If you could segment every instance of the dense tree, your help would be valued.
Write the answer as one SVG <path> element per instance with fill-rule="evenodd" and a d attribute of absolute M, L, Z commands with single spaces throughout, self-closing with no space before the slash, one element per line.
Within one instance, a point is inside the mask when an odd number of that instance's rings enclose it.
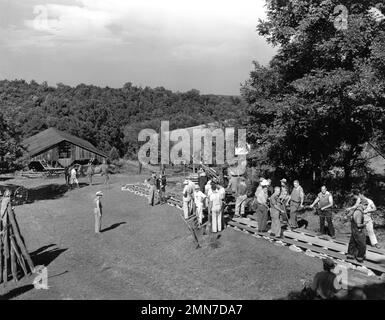
<path fill-rule="evenodd" d="M 134 157 L 139 147 L 137 139 L 140 129 L 151 128 L 159 130 L 161 121 L 170 120 L 170 129 L 182 128 L 210 122 L 216 120 L 224 120 L 240 114 L 245 108 L 245 103 L 238 97 L 232 97 L 209 95 L 202 95 L 196 90 L 175 93 L 162 87 L 152 89 L 148 87 L 143 88 L 134 86 L 130 83 L 126 83 L 122 88 L 102 88 L 95 86 L 81 84 L 75 87 L 68 86 L 60 83 L 55 87 L 50 87 L 46 83 L 40 84 L 34 81 L 28 83 L 23 80 L 7 81 L 0 81 L 0 111 L 8 122 L 14 124 L 15 129 L 22 138 L 28 137 L 50 127 L 54 127 L 86 139 L 108 154 L 112 148 L 116 149 L 120 156 Z"/>
<path fill-rule="evenodd" d="M 319 173 L 337 166 L 344 170 L 347 184 L 353 170 L 365 165 L 361 156 L 364 143 L 373 140 L 377 135 L 384 136 L 385 104 L 385 57 L 383 50 L 385 43 L 385 19 L 373 15 L 373 7 L 378 1 L 350 1 L 346 0 L 278 1 L 267 1 L 268 20 L 259 22 L 257 31 L 273 45 L 278 46 L 278 51 L 267 68 L 256 63 L 248 81 L 242 86 L 242 94 L 249 105 L 249 138 L 254 144 L 258 142 L 268 146 L 269 160 L 278 167 L 282 167 L 291 175 L 302 176 L 314 172 Z M 341 12 L 334 9 L 339 5 L 344 5 L 348 12 Z M 347 17 L 346 25 L 338 23 L 342 17 Z"/>

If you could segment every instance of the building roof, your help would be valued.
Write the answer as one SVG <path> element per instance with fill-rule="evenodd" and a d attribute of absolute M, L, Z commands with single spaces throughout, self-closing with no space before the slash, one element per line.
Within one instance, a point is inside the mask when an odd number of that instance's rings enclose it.
<path fill-rule="evenodd" d="M 49 128 L 35 135 L 24 140 L 22 144 L 27 150 L 31 157 L 35 156 L 45 151 L 50 149 L 61 142 L 66 141 L 70 143 L 94 153 L 98 155 L 106 158 L 107 156 L 102 152 L 97 149 L 89 142 L 80 138 L 54 128 Z"/>

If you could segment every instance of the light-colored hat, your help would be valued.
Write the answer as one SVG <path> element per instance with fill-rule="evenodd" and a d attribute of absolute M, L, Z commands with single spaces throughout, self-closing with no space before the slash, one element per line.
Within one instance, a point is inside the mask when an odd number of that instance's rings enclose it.
<path fill-rule="evenodd" d="M 195 185 L 195 189 L 198 190 L 196 189 L 200 189 L 199 185 Z"/>
<path fill-rule="evenodd" d="M 287 179 L 283 178 L 285 179 L 281 179 L 280 182 L 287 183 Z"/>
<path fill-rule="evenodd" d="M 101 191 L 97 191 L 99 192 L 96 192 L 96 196 L 103 196 L 103 193 Z"/>
<path fill-rule="evenodd" d="M 265 187 L 263 186 L 269 186 L 269 182 L 268 181 L 264 179 L 264 180 L 261 181 L 261 186 Z"/>
<path fill-rule="evenodd" d="M 185 185 L 189 184 L 189 181 L 188 180 L 184 180 L 183 185 Z"/>

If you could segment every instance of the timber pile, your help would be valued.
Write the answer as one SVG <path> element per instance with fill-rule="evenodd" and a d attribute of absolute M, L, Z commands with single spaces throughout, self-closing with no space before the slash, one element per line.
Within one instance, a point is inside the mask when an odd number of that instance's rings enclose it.
<path fill-rule="evenodd" d="M 19 274 L 22 279 L 22 273 L 26 276 L 34 272 L 34 264 L 28 252 L 20 231 L 13 208 L 12 209 L 10 198 L 9 196 L 4 196 L 1 202 L 0 240 L 0 283 L 7 284 L 10 274 L 15 282 L 19 280 Z"/>

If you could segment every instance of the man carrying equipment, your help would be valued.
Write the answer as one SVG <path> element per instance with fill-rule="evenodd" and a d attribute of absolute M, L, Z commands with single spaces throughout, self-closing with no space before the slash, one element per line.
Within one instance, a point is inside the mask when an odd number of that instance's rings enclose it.
<path fill-rule="evenodd" d="M 328 226 L 328 228 L 331 238 L 335 239 L 335 231 L 332 220 L 332 211 L 331 209 L 333 205 L 333 199 L 332 194 L 328 191 L 327 190 L 326 186 L 322 186 L 321 191 L 318 195 L 318 196 L 310 207 L 311 208 L 313 208 L 317 203 L 318 205 L 318 213 L 320 221 L 320 231 L 318 235 L 322 235 L 325 234 L 325 219 L 326 219 Z"/>

